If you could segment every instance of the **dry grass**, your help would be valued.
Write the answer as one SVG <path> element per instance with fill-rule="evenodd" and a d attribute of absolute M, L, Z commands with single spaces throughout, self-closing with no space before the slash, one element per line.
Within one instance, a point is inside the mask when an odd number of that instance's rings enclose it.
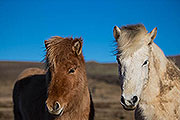
<path fill-rule="evenodd" d="M 94 102 L 95 108 L 96 113 L 95 120 L 133 120 L 134 118 L 133 111 L 129 112 L 130 111 L 125 111 L 120 104 L 120 89 L 118 79 L 118 75 L 117 64 L 113 63 L 114 64 L 101 64 L 94 62 L 89 62 L 86 64 L 89 86 L 91 90 Z M 32 67 L 36 67 L 43 68 L 43 65 L 39 63 L 25 62 L 0 62 L 0 120 L 13 120 L 13 112 L 12 105 L 13 107 L 12 98 L 12 92 L 13 86 L 16 80 L 16 78 L 19 74 L 21 72 L 26 68 Z M 179 67 L 180 67 L 180 56 L 174 56 L 169 58 L 174 60 Z"/>

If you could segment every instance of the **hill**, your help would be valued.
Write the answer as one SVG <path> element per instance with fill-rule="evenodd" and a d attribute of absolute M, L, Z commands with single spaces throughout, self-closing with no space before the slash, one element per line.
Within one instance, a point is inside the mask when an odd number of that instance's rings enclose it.
<path fill-rule="evenodd" d="M 96 113 L 95 120 L 129 120 L 133 119 L 133 111 L 129 112 L 125 111 L 120 104 L 119 99 L 120 101 L 120 89 L 118 77 L 118 68 L 116 63 L 100 64 L 101 63 L 91 62 L 87 62 L 86 64 L 87 74 L 90 90 L 91 90 L 95 106 Z M 17 77 L 24 69 L 32 67 L 36 67 L 44 69 L 43 68 L 43 64 L 41 63 L 27 62 L 13 62 L 1 61 L 0 64 L 0 119 L 3 120 L 12 120 L 13 118 L 12 105 L 12 89 Z M 175 62 L 178 66 L 179 68 L 180 66 L 180 56 L 170 56 L 168 58 Z"/>

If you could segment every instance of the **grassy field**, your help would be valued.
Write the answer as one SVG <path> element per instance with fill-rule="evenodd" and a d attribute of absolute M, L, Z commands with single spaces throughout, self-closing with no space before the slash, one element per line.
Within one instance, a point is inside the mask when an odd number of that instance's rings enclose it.
<path fill-rule="evenodd" d="M 118 76 L 117 64 L 116 63 L 108 64 L 101 64 L 94 62 L 87 62 L 86 65 L 88 80 L 89 86 L 92 93 L 93 99 L 95 105 L 95 109 L 96 113 L 95 120 L 132 120 L 134 119 L 133 114 L 134 111 L 125 111 L 120 104 L 120 90 Z M 43 64 L 39 63 L 25 62 L 6 62 L 1 61 L 0 64 L 0 120 L 13 120 L 12 103 L 12 90 L 17 77 L 23 70 L 30 67 L 34 67 L 43 68 Z M 180 68 L 180 56 L 173 56 L 175 57 L 170 57 Z"/>

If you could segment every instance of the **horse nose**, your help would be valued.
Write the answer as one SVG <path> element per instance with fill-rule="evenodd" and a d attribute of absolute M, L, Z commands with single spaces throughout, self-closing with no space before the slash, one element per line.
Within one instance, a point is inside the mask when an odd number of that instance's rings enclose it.
<path fill-rule="evenodd" d="M 54 106 L 53 107 L 54 112 L 55 111 L 59 110 L 61 106 L 60 106 L 59 102 L 55 102 Z"/>
<path fill-rule="evenodd" d="M 65 105 L 63 106 L 58 101 L 54 102 L 54 103 L 53 102 L 52 103 L 50 102 L 48 100 L 46 101 L 46 107 L 49 113 L 57 116 L 61 116 L 63 113 Z M 53 103 L 53 104 L 52 103 Z"/>
<path fill-rule="evenodd" d="M 131 99 L 127 99 L 123 96 L 121 96 L 121 103 L 123 106 L 130 107 L 134 107 L 138 101 L 138 97 L 137 96 L 133 96 Z"/>
<path fill-rule="evenodd" d="M 61 107 L 60 103 L 56 101 L 53 105 L 48 104 L 46 100 L 46 106 L 49 112 L 58 111 Z"/>
<path fill-rule="evenodd" d="M 138 101 L 138 97 L 136 96 L 135 95 L 132 99 L 133 104 L 134 104 Z"/>

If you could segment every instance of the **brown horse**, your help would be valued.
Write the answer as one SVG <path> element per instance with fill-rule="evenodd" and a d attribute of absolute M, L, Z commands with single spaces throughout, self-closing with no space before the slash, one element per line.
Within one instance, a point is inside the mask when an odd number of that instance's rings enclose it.
<path fill-rule="evenodd" d="M 14 110 L 15 120 L 53 120 L 51 119 L 60 120 L 94 120 L 94 109 L 92 99 L 89 91 L 85 68 L 85 63 L 84 58 L 82 54 L 82 38 L 71 38 L 53 37 L 45 42 L 46 50 L 47 51 L 46 56 L 46 74 L 38 74 L 45 71 L 41 71 L 37 70 L 37 74 L 31 74 L 27 74 L 28 71 L 25 72 L 28 76 L 21 77 L 16 83 L 13 92 Z"/>

